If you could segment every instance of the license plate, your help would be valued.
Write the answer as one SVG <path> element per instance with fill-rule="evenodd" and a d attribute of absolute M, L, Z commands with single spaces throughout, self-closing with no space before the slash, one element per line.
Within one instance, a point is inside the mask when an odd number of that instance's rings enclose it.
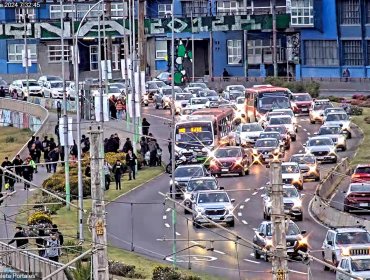
<path fill-rule="evenodd" d="M 294 251 L 294 249 L 287 249 L 287 253 L 293 253 Z"/>
<path fill-rule="evenodd" d="M 306 108 L 302 108 L 302 110 L 301 108 L 302 112 L 307 112 L 309 110 Z"/>
<path fill-rule="evenodd" d="M 221 171 L 224 172 L 228 172 L 230 170 L 227 168 L 222 168 Z"/>
<path fill-rule="evenodd" d="M 365 207 L 369 206 L 369 203 L 360 203 L 359 206 L 362 207 L 360 206 Z"/>
<path fill-rule="evenodd" d="M 322 156 L 320 156 L 316 158 L 318 159 L 316 160 L 324 160 L 326 158 Z"/>

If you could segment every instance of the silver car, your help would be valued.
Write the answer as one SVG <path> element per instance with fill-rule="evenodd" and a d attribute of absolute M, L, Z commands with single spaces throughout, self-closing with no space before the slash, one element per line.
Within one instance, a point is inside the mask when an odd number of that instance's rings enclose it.
<path fill-rule="evenodd" d="M 341 151 L 345 151 L 347 148 L 347 141 L 346 132 L 342 131 L 342 128 L 338 125 L 332 124 L 334 125 L 325 125 L 321 126 L 317 134 L 316 132 L 315 135 L 328 137 L 332 139 L 337 148 L 337 149 L 341 149 Z"/>
<path fill-rule="evenodd" d="M 218 223 L 226 223 L 229 227 L 234 227 L 235 223 L 233 211 L 234 207 L 232 203 L 236 201 L 229 198 L 228 194 L 224 191 L 201 191 L 197 193 L 193 206 L 194 213 L 193 214 L 193 227 L 200 228 L 201 224 L 205 224 L 209 222 L 204 218 L 206 217 L 211 220 Z"/>
<path fill-rule="evenodd" d="M 370 256 L 368 255 L 362 255 L 358 256 L 349 256 L 343 257 L 339 263 L 338 267 L 354 276 L 354 277 L 358 277 L 361 279 L 370 279 Z M 344 274 L 339 271 L 336 271 L 336 280 L 352 280 L 353 278 Z"/>
<path fill-rule="evenodd" d="M 318 136 L 310 138 L 304 145 L 305 147 L 305 152 L 309 154 L 313 154 L 319 162 L 323 162 L 336 163 L 337 161 L 336 147 L 334 143 L 331 138 L 327 137 L 319 136 Z"/>

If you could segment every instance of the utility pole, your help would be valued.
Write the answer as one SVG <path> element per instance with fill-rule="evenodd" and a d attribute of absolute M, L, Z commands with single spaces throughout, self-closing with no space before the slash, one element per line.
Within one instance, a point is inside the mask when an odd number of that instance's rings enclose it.
<path fill-rule="evenodd" d="M 171 10 L 172 18 L 172 22 L 171 45 L 171 72 L 172 102 L 171 106 L 172 120 L 172 132 L 171 153 L 172 157 L 171 158 L 171 165 L 172 173 L 171 171 L 172 176 L 174 175 L 176 166 L 175 163 L 175 121 L 176 123 L 175 114 L 176 109 L 175 106 L 175 96 L 174 85 L 175 81 L 174 76 L 174 68 L 175 58 L 174 60 L 175 52 L 175 48 L 174 25 L 174 0 L 173 0 L 172 5 L 172 12 Z M 173 246 L 172 250 L 173 256 L 173 265 L 175 268 L 177 264 L 177 260 L 176 237 L 177 239 L 176 230 L 177 216 L 176 209 L 176 205 L 174 202 L 172 210 L 172 216 L 173 242 Z M 171 197 L 176 192 L 175 181 L 173 178 L 172 182 L 171 193 Z"/>
<path fill-rule="evenodd" d="M 137 102 L 136 98 L 135 77 L 135 73 L 138 69 L 137 64 L 136 42 L 135 34 L 136 36 L 135 27 L 135 0 L 131 0 L 131 18 L 132 22 L 131 23 L 132 35 L 131 42 L 132 46 L 131 55 L 131 77 L 132 99 L 132 113 L 133 117 L 132 118 L 133 138 L 133 147 L 134 151 L 133 151 L 136 155 L 136 145 L 137 147 L 136 138 L 136 125 L 137 121 L 136 114 L 136 102 Z M 140 78 L 140 72 L 139 74 L 139 80 Z"/>
<path fill-rule="evenodd" d="M 23 13 L 22 15 L 23 17 L 24 29 L 25 34 L 24 37 L 24 56 L 26 75 L 26 83 L 27 93 L 29 97 L 29 60 L 30 60 L 28 51 L 27 32 L 27 22 L 28 17 L 24 8 L 23 11 L 22 9 Z M 25 99 L 25 96 L 23 96 L 23 99 Z"/>
<path fill-rule="evenodd" d="M 91 225 L 93 246 L 96 251 L 93 255 L 93 279 L 101 280 L 109 279 L 108 265 L 107 244 L 106 221 L 104 198 L 104 186 L 100 185 L 102 181 L 100 177 L 102 176 L 101 170 L 103 169 L 103 160 L 102 153 L 100 148 L 103 141 L 103 132 L 99 126 L 97 130 L 93 130 L 89 131 L 91 142 L 90 156 L 91 160 L 91 192 L 92 206 Z"/>
<path fill-rule="evenodd" d="M 60 0 L 60 4 L 61 16 L 60 20 L 62 36 L 61 37 L 61 43 L 62 57 L 61 61 L 62 75 L 63 99 L 63 117 L 64 147 L 64 157 L 65 179 L 65 185 L 66 193 L 67 209 L 70 210 L 70 185 L 69 162 L 69 145 L 68 128 L 67 103 L 66 89 L 65 76 L 65 56 L 64 33 L 64 11 L 63 0 Z"/>
<path fill-rule="evenodd" d="M 107 57 L 106 55 L 105 59 L 110 61 L 112 64 L 112 59 L 113 55 L 112 54 L 113 50 L 112 43 L 112 37 L 110 36 L 109 35 L 107 39 L 105 36 L 106 40 L 106 46 L 107 52 L 106 50 Z M 111 20 L 112 13 L 111 0 L 106 0 L 105 5 L 106 17 L 107 15 L 108 20 Z"/>
<path fill-rule="evenodd" d="M 193 24 L 193 10 L 191 10 L 191 41 L 192 47 L 191 45 L 192 49 L 192 82 L 195 82 L 195 69 L 194 52 L 194 41 Z"/>
<path fill-rule="evenodd" d="M 145 71 L 146 69 L 147 62 L 146 47 L 146 40 L 145 35 L 144 28 L 145 4 L 145 0 L 138 0 L 138 6 L 139 4 L 138 10 L 139 14 L 138 15 L 138 23 L 139 21 L 138 28 L 138 33 L 139 41 L 138 39 L 139 44 L 138 46 L 139 50 L 140 62 L 140 71 Z"/>
<path fill-rule="evenodd" d="M 108 72 L 108 59 L 109 53 L 107 45 L 108 43 L 106 34 L 105 21 L 105 9 L 104 0 L 103 3 L 102 17 L 103 29 L 103 38 L 104 56 L 105 74 L 104 72 L 105 79 L 104 84 L 105 82 L 105 93 L 108 94 L 108 79 L 109 81 Z M 102 129 L 103 127 L 104 119 L 102 123 Z M 104 106 L 100 107 L 103 108 L 103 107 Z"/>
<path fill-rule="evenodd" d="M 277 36 L 276 17 L 276 0 L 271 0 L 272 14 L 273 40 L 273 61 L 274 77 L 278 77 L 278 73 L 277 54 Z"/>
<path fill-rule="evenodd" d="M 282 173 L 281 166 L 281 162 L 278 160 L 273 160 L 270 165 L 271 171 L 271 187 L 272 209 L 272 213 L 271 217 L 272 223 L 272 241 L 273 247 L 272 266 L 273 280 L 288 280 L 287 254 L 286 247 L 286 227 L 284 210 L 283 195 Z"/>

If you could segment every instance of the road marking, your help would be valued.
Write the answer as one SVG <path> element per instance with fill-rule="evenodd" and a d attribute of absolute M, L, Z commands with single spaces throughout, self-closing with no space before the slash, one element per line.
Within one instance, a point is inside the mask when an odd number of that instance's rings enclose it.
<path fill-rule="evenodd" d="M 222 255 L 225 255 L 227 253 L 221 252 L 223 251 L 213 250 L 214 252 Z"/>
<path fill-rule="evenodd" d="M 241 217 L 242 215 L 242 213 L 240 212 L 238 212 L 238 216 Z"/>
<path fill-rule="evenodd" d="M 195 241 L 189 241 L 192 243 L 196 245 L 199 245 L 199 243 Z"/>
<path fill-rule="evenodd" d="M 167 215 L 163 215 L 163 220 L 166 220 L 167 219 Z"/>
<path fill-rule="evenodd" d="M 262 190 L 266 187 L 263 186 L 258 189 L 261 190 Z"/>
<path fill-rule="evenodd" d="M 307 135 L 311 135 L 310 132 L 307 132 Z"/>
<path fill-rule="evenodd" d="M 177 232 L 176 233 L 177 236 L 181 236 L 181 234 Z"/>
<path fill-rule="evenodd" d="M 288 270 L 291 272 L 296 273 L 304 275 L 307 275 L 307 273 L 294 270 L 290 269 Z"/>
<path fill-rule="evenodd" d="M 261 197 L 264 197 L 265 195 L 266 194 L 261 194 Z"/>
<path fill-rule="evenodd" d="M 299 153 L 302 153 L 302 150 L 299 150 Z"/>
<path fill-rule="evenodd" d="M 242 220 L 242 223 L 246 225 L 248 224 L 248 222 L 244 220 Z"/>
<path fill-rule="evenodd" d="M 251 199 L 249 198 L 247 198 L 246 197 L 245 202 L 247 202 Z"/>
<path fill-rule="evenodd" d="M 165 226 L 168 228 L 170 228 L 170 225 L 167 223 L 165 223 Z"/>
<path fill-rule="evenodd" d="M 260 264 L 260 262 L 247 259 L 244 259 L 244 261 L 253 263 L 258 264 Z"/>
<path fill-rule="evenodd" d="M 253 195 L 251 196 L 255 196 L 258 192 L 255 192 L 251 194 Z"/>
<path fill-rule="evenodd" d="M 254 253 L 250 253 L 250 256 L 254 257 Z"/>
<path fill-rule="evenodd" d="M 167 208 L 166 211 L 167 212 L 171 211 L 171 208 Z"/>
<path fill-rule="evenodd" d="M 305 128 L 302 130 L 307 131 L 307 129 Z"/>
<path fill-rule="evenodd" d="M 301 124 L 300 126 L 299 124 L 298 127 L 302 128 Z"/>
<path fill-rule="evenodd" d="M 252 229 L 255 231 L 258 229 L 254 228 Z"/>
<path fill-rule="evenodd" d="M 240 207 L 240 209 L 244 209 L 244 205 L 240 205 L 239 209 Z"/>

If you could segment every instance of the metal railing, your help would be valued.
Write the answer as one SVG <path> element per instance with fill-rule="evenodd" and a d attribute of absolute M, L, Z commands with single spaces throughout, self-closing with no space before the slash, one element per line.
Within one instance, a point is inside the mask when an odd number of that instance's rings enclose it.
<path fill-rule="evenodd" d="M 45 258 L 39 256 L 28 251 L 24 251 L 18 250 L 14 247 L 0 241 L 0 264 L 13 269 L 20 273 L 35 274 L 39 277 L 41 276 L 42 278 L 50 274 L 58 269 L 64 265 Z M 68 280 L 67 276 L 66 276 L 64 271 L 61 271 L 51 278 L 53 280 Z"/>

